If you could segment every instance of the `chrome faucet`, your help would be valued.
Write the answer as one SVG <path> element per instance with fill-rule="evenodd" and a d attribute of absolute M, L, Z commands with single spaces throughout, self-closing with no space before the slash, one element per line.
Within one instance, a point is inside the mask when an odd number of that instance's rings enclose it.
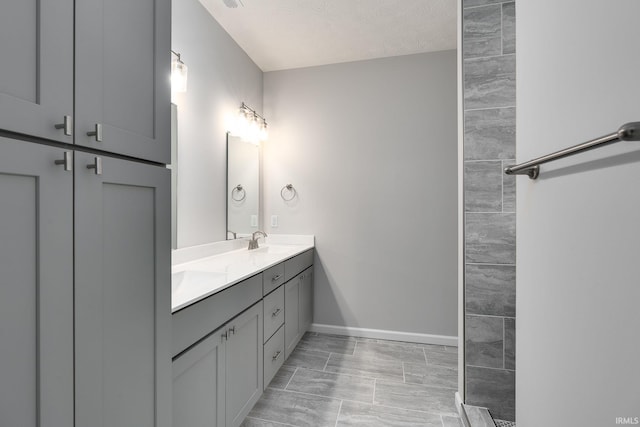
<path fill-rule="evenodd" d="M 227 230 L 227 233 L 232 235 L 234 240 L 237 239 L 237 233 L 233 231 L 229 230 Z"/>
<path fill-rule="evenodd" d="M 261 231 L 257 231 L 252 234 L 252 238 L 249 241 L 248 251 L 249 250 L 259 249 L 259 244 L 256 235 L 261 234 L 264 238 L 265 236 L 266 239 L 267 235 L 265 232 Z"/>

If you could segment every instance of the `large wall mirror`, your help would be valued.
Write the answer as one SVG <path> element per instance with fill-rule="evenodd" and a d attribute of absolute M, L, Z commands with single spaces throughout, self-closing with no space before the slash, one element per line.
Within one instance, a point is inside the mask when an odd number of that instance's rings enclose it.
<path fill-rule="evenodd" d="M 243 236 L 249 235 L 260 228 L 260 152 L 259 145 L 244 141 L 240 138 L 227 133 L 227 238 L 231 239 Z"/>

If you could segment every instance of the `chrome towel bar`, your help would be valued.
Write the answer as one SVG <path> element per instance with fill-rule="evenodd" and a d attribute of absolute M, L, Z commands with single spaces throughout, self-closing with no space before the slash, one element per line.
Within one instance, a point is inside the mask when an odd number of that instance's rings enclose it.
<path fill-rule="evenodd" d="M 504 171 L 506 175 L 528 175 L 530 179 L 537 179 L 540 172 L 540 165 L 546 163 L 580 153 L 621 141 L 640 141 L 640 122 L 632 122 L 623 125 L 614 133 L 583 143 L 519 164 L 506 167 Z"/>

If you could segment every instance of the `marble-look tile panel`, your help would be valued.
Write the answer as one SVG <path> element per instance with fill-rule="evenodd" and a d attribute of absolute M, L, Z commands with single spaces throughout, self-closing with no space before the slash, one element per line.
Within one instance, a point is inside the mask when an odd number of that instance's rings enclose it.
<path fill-rule="evenodd" d="M 511 213 L 466 213 L 465 244 L 466 248 L 465 253 L 466 263 L 515 264 L 516 230 L 515 214 Z"/>
<path fill-rule="evenodd" d="M 342 374 L 360 376 L 379 379 L 387 379 L 397 381 L 403 381 L 403 369 L 401 361 L 397 361 L 366 357 L 344 355 L 333 353 L 329 359 L 325 371 Z"/>
<path fill-rule="evenodd" d="M 346 354 L 353 354 L 356 344 L 356 339 L 351 337 L 342 337 L 326 335 L 313 335 L 305 334 L 298 344 L 296 348 L 319 351 Z"/>
<path fill-rule="evenodd" d="M 446 349 L 435 349 L 425 348 L 424 350 L 427 361 L 427 365 L 434 365 L 452 368 L 458 368 L 458 356 L 457 351 L 455 352 Z"/>
<path fill-rule="evenodd" d="M 464 160 L 479 160 L 510 159 L 515 158 L 516 120 L 516 107 L 503 108 L 480 110 L 464 111 Z"/>
<path fill-rule="evenodd" d="M 462 420 L 458 417 L 444 416 L 442 416 L 442 421 L 443 427 L 464 427 Z"/>
<path fill-rule="evenodd" d="M 489 38 L 463 40 L 463 55 L 465 59 L 500 55 L 502 48 L 502 39 L 499 37 Z"/>
<path fill-rule="evenodd" d="M 493 417 L 506 420 L 515 420 L 515 372 L 506 370 L 472 367 L 466 367 L 467 372 L 466 379 L 466 402 L 467 404 L 489 408 Z"/>
<path fill-rule="evenodd" d="M 464 163 L 464 188 L 465 212 L 502 212 L 502 200 L 503 196 L 502 181 L 502 161 L 473 161 Z"/>
<path fill-rule="evenodd" d="M 249 413 L 249 417 L 267 421 L 274 421 L 290 425 L 301 427 L 334 427 L 336 422 L 340 405 L 340 400 L 302 394 L 267 388 L 261 398 Z"/>
<path fill-rule="evenodd" d="M 501 30 L 502 6 L 498 4 L 468 9 L 463 11 L 463 39 L 477 38 L 494 37 L 501 35 Z"/>
<path fill-rule="evenodd" d="M 381 380 L 376 381 L 376 389 L 374 399 L 374 405 L 379 405 L 439 414 L 456 415 L 457 413 L 454 400 L 455 390 L 415 384 L 410 384 Z"/>
<path fill-rule="evenodd" d="M 419 384 L 437 387 L 449 388 L 452 389 L 457 390 L 458 382 L 458 371 L 456 368 L 446 367 L 435 365 L 404 363 L 405 379 L 405 383 Z"/>
<path fill-rule="evenodd" d="M 467 264 L 465 272 L 465 306 L 466 314 L 471 314 L 501 316 L 511 317 L 515 316 L 516 304 L 516 267 L 512 265 L 491 265 Z"/>
<path fill-rule="evenodd" d="M 299 368 L 289 383 L 286 389 L 292 391 L 323 396 L 338 399 L 344 399 L 368 403 L 373 402 L 374 386 L 374 379 L 355 376 L 344 375 L 340 375 L 333 373 L 310 370 Z"/>
<path fill-rule="evenodd" d="M 413 345 L 404 345 L 400 343 L 390 342 L 388 341 L 375 343 L 369 342 L 358 342 L 354 354 L 356 356 L 368 358 L 380 359 L 403 362 L 425 363 L 425 357 L 421 347 Z"/>
<path fill-rule="evenodd" d="M 495 57 L 468 59 L 464 59 L 464 110 L 473 109 L 515 106 L 516 79 L 515 75 L 516 69 L 515 54 Z"/>
<path fill-rule="evenodd" d="M 344 401 L 341 408 L 336 426 L 339 427 L 350 427 L 354 426 L 371 427 L 442 427 L 441 418 L 438 414 L 431 414 L 427 413 L 367 404 Z"/>
<path fill-rule="evenodd" d="M 495 368 L 503 368 L 504 364 L 503 356 L 504 344 L 503 318 L 499 317 L 475 316 L 466 315 L 465 320 L 465 364 L 470 365 Z"/>
<path fill-rule="evenodd" d="M 311 350 L 300 349 L 296 348 L 285 362 L 284 365 L 318 370 L 323 370 L 329 358 L 330 353 Z"/>
<path fill-rule="evenodd" d="M 502 4 L 502 13 L 503 17 L 502 26 L 502 32 L 503 54 L 512 54 L 516 52 L 516 25 L 515 2 Z"/>
<path fill-rule="evenodd" d="M 505 338 L 505 352 L 504 356 L 505 360 L 505 364 L 504 368 L 514 370 L 516 369 L 515 349 L 516 341 L 516 334 L 515 327 L 516 319 L 510 318 L 504 318 Z"/>
<path fill-rule="evenodd" d="M 513 175 L 507 175 L 503 173 L 502 177 L 503 181 L 503 212 L 516 212 L 516 180 L 517 176 Z M 502 169 L 506 168 L 507 166 L 515 164 L 515 160 L 502 161 Z"/>
<path fill-rule="evenodd" d="M 297 368 L 293 366 L 283 365 L 274 376 L 271 382 L 269 383 L 268 387 L 280 389 L 284 389 L 293 375 Z"/>

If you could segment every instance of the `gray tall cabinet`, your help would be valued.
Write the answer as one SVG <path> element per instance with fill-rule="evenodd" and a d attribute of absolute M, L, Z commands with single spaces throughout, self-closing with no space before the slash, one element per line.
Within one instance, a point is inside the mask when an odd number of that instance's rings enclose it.
<path fill-rule="evenodd" d="M 0 146 L 0 426 L 49 427 L 169 427 L 171 423 L 170 204 L 170 174 L 163 164 L 170 160 L 170 97 L 169 93 L 170 31 L 170 0 L 10 0 L 0 5 Z"/>

